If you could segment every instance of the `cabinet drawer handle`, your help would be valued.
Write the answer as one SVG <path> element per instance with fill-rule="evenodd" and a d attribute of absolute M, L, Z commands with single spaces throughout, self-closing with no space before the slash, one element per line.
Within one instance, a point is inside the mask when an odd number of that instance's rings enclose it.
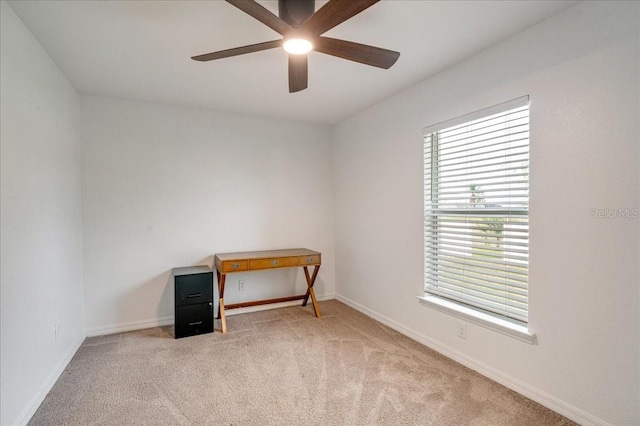
<path fill-rule="evenodd" d="M 307 257 L 307 262 L 310 263 L 312 263 L 314 260 L 314 258 L 310 257 L 308 259 Z"/>
<path fill-rule="evenodd" d="M 198 325 L 202 324 L 202 321 L 199 321 L 195 322 L 189 323 L 189 326 Z"/>
<path fill-rule="evenodd" d="M 237 269 L 241 266 L 237 263 L 234 263 L 230 266 L 232 266 L 232 269 Z"/>
<path fill-rule="evenodd" d="M 272 266 L 275 266 L 279 264 L 279 261 L 277 260 L 272 260 L 271 263 Z"/>
<path fill-rule="evenodd" d="M 193 293 L 195 294 L 190 294 L 186 297 L 189 298 L 193 298 L 202 296 L 202 293 Z"/>

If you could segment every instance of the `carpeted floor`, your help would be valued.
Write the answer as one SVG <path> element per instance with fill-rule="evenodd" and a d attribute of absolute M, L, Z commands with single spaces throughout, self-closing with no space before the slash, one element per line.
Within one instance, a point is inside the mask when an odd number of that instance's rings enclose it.
<path fill-rule="evenodd" d="M 214 333 L 174 340 L 172 326 L 86 339 L 69 365 L 33 417 L 29 425 L 429 425 L 574 425 L 571 421 L 446 358 L 337 301 L 320 302 L 321 319 L 315 319 L 311 306 L 278 309 L 228 317 L 229 334 Z"/>

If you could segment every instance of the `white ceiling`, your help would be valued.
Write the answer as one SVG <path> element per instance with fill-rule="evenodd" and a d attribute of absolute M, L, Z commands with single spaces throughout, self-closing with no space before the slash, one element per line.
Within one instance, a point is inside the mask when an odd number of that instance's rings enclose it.
<path fill-rule="evenodd" d="M 309 89 L 293 94 L 288 93 L 286 53 L 281 48 L 203 63 L 191 60 L 190 56 L 279 38 L 277 33 L 224 1 L 46 1 L 9 1 L 11 6 L 80 93 L 150 101 L 327 124 L 334 124 L 457 63 L 462 60 L 569 7 L 576 1 L 421 1 L 384 0 L 325 34 L 329 36 L 381 47 L 402 52 L 398 62 L 387 71 L 313 52 L 309 55 Z M 277 15 L 277 1 L 259 1 Z M 325 2 L 317 1 L 317 9 Z"/>

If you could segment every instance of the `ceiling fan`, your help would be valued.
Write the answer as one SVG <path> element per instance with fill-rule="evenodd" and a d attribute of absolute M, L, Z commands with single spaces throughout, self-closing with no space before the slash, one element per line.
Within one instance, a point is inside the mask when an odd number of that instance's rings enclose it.
<path fill-rule="evenodd" d="M 321 36 L 325 32 L 351 18 L 379 1 L 380 0 L 330 0 L 315 13 L 315 0 L 278 0 L 278 17 L 253 0 L 226 0 L 226 1 L 279 33 L 284 38 L 205 54 L 191 57 L 197 61 L 207 61 L 235 56 L 280 47 L 289 53 L 288 69 L 290 94 L 307 88 L 308 80 L 308 70 L 307 53 L 313 50 L 322 53 L 380 68 L 389 69 L 397 60 L 401 53 L 372 46 Z"/>

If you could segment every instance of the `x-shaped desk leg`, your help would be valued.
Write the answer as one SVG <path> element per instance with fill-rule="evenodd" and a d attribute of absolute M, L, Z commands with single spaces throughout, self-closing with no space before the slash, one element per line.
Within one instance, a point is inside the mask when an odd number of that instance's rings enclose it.
<path fill-rule="evenodd" d="M 219 306 L 217 318 L 221 320 L 221 330 L 223 334 L 227 332 L 226 320 L 224 304 L 224 292 L 225 286 L 226 274 L 222 274 L 217 270 L 218 287 L 219 293 Z"/>
<path fill-rule="evenodd" d="M 320 265 L 315 265 L 313 273 L 311 277 L 307 266 L 303 266 L 308 287 L 303 302 L 302 306 L 306 306 L 310 295 L 311 298 L 316 318 L 320 318 L 320 312 L 318 307 L 316 298 L 313 286 L 315 282 L 318 272 L 320 268 Z"/>

